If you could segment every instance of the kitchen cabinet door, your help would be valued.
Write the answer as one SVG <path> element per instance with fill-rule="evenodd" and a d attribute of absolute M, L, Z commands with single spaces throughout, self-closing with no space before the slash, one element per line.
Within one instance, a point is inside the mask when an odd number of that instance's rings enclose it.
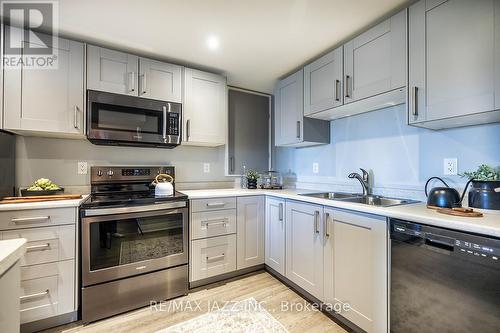
<path fill-rule="evenodd" d="M 226 144 L 227 104 L 226 77 L 189 68 L 185 68 L 184 89 L 184 118 L 183 122 L 184 134 L 183 144 L 199 146 L 219 146 Z"/>
<path fill-rule="evenodd" d="M 266 207 L 265 211 L 266 215 L 265 228 L 265 264 L 281 275 L 285 276 L 285 200 L 268 197 L 266 199 Z"/>
<path fill-rule="evenodd" d="M 84 52 L 82 43 L 59 38 L 55 52 L 57 56 L 57 69 L 27 67 L 23 64 L 16 68 L 4 68 L 4 124 L 6 130 L 21 133 L 35 133 L 43 135 L 84 135 L 84 101 L 85 97 L 84 84 Z M 22 40 L 23 30 L 11 27 L 11 36 L 18 39 L 23 47 L 36 47 L 35 43 Z"/>
<path fill-rule="evenodd" d="M 103 91 L 107 92 L 134 96 L 138 96 L 138 57 L 134 55 L 126 53 L 91 45 L 87 45 L 87 88 L 93 90 Z"/>
<path fill-rule="evenodd" d="M 495 68 L 498 74 L 499 57 L 495 55 L 495 19 L 499 22 L 494 13 L 499 13 L 500 0 L 479 0 L 475 1 L 461 0 L 445 0 L 426 1 L 422 0 L 409 7 L 409 124 L 428 123 L 422 126 L 436 129 L 439 128 L 469 125 L 475 122 L 481 123 L 491 121 L 486 114 L 474 117 L 469 116 L 495 110 L 495 84 L 499 79 L 495 77 Z M 496 121 L 500 120 L 498 115 Z"/>
<path fill-rule="evenodd" d="M 139 96 L 141 97 L 165 101 L 180 103 L 182 102 L 182 66 L 175 65 L 144 58 L 139 58 Z"/>
<path fill-rule="evenodd" d="M 286 206 L 286 277 L 303 289 L 318 299 L 323 299 L 323 227 L 322 223 L 323 219 L 323 206 L 287 201 Z"/>
<path fill-rule="evenodd" d="M 388 239 L 386 218 L 362 213 L 328 209 L 324 211 L 329 214 L 328 223 L 330 236 L 325 247 L 325 302 L 333 304 L 349 304 L 350 310 L 340 312 L 341 315 L 367 332 L 387 332 L 388 314 L 387 310 L 388 280 L 388 256 L 387 249 Z"/>
<path fill-rule="evenodd" d="M 303 120 L 303 70 L 299 70 L 299 71 L 278 82 L 275 94 L 275 139 L 276 145 L 286 145 L 298 143 L 302 140 Z"/>
<path fill-rule="evenodd" d="M 237 197 L 237 269 L 241 269 L 258 265 L 264 264 L 265 258 L 264 254 L 265 246 L 264 230 L 265 224 L 265 200 L 264 196 L 251 196 L 247 197 Z"/>
<path fill-rule="evenodd" d="M 350 41 L 344 45 L 344 104 L 380 94 L 405 86 L 406 80 L 406 9 L 379 24 Z"/>
<path fill-rule="evenodd" d="M 339 47 L 304 67 L 304 116 L 327 110 L 343 104 L 342 83 L 343 79 L 343 48 Z"/>

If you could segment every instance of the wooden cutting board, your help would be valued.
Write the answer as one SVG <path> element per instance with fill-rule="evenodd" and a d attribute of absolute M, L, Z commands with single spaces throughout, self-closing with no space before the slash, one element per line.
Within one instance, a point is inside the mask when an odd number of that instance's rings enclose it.
<path fill-rule="evenodd" d="M 62 195 L 56 195 L 42 196 L 20 197 L 6 197 L 0 200 L 0 204 L 8 204 L 27 203 L 51 201 L 71 200 L 80 199 L 83 197 L 79 194 L 66 194 Z"/>
<path fill-rule="evenodd" d="M 455 216 L 468 217 L 482 217 L 483 215 L 482 213 L 473 211 L 473 209 L 467 208 L 438 208 L 437 211 L 438 213 Z"/>

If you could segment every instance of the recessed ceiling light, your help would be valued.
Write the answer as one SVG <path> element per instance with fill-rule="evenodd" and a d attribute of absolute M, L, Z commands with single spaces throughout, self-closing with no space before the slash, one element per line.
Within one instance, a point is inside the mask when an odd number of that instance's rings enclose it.
<path fill-rule="evenodd" d="M 217 36 L 212 35 L 208 37 L 206 41 L 207 46 L 210 50 L 214 50 L 218 49 L 220 44 L 219 39 Z"/>

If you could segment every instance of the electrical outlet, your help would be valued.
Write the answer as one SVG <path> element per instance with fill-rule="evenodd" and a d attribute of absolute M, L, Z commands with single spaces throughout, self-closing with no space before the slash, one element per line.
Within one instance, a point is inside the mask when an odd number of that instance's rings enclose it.
<path fill-rule="evenodd" d="M 318 172 L 319 174 L 319 163 L 315 162 L 313 164 L 313 171 L 312 169 L 313 173 L 317 174 Z"/>
<path fill-rule="evenodd" d="M 88 172 L 88 163 L 86 162 L 78 162 L 78 172 L 77 170 L 78 175 L 86 175 Z"/>
<path fill-rule="evenodd" d="M 203 163 L 203 172 L 205 173 L 209 173 L 210 171 L 210 163 Z"/>
<path fill-rule="evenodd" d="M 458 173 L 458 165 L 457 158 L 445 158 L 443 161 L 443 174 L 446 175 L 457 175 Z"/>

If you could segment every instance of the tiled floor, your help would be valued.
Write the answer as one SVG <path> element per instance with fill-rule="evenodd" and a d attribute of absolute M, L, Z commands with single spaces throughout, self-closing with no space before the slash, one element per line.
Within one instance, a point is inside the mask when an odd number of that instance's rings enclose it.
<path fill-rule="evenodd" d="M 305 308 L 307 302 L 288 287 L 266 272 L 263 272 L 208 289 L 202 289 L 191 293 L 187 296 L 175 300 L 176 304 L 185 304 L 189 301 L 192 305 L 192 311 L 175 309 L 172 302 L 166 302 L 162 309 L 154 310 L 149 307 L 144 308 L 84 326 L 79 322 L 44 331 L 48 333 L 103 332 L 109 333 L 128 332 L 140 333 L 147 332 L 154 332 L 161 329 L 190 319 L 200 315 L 217 306 L 221 307 L 227 302 L 242 300 L 252 297 L 262 304 L 267 311 L 284 325 L 291 333 L 318 332 L 333 332 L 340 333 L 346 331 L 321 312 L 310 308 Z M 286 310 L 291 308 L 293 303 L 293 310 Z"/>

